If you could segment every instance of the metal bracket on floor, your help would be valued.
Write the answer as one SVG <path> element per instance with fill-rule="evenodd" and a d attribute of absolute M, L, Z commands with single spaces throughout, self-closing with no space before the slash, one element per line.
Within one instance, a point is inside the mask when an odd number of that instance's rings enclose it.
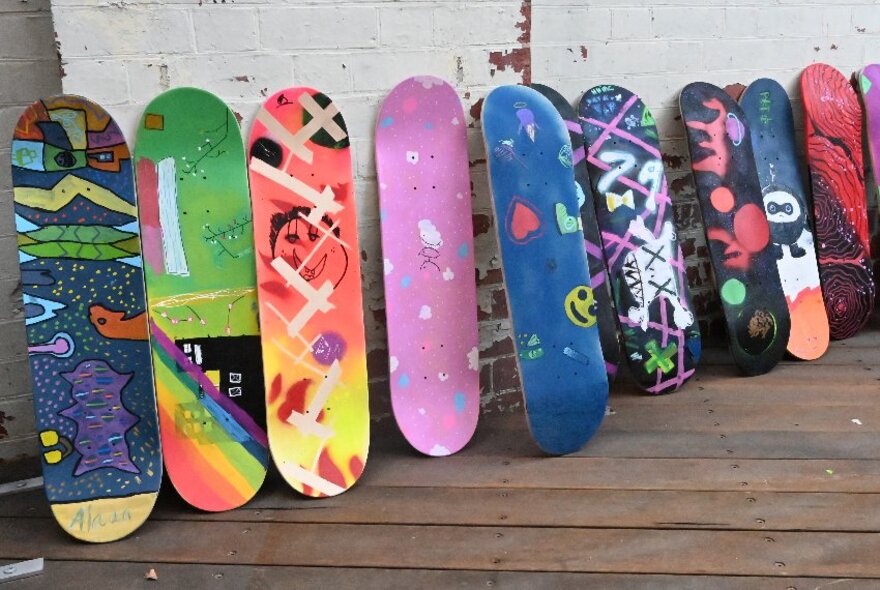
<path fill-rule="evenodd" d="M 42 476 L 33 478 L 0 484 L 0 496 L 27 491 L 43 487 L 44 484 Z"/>
<path fill-rule="evenodd" d="M 38 558 L 31 560 L 0 566 L 0 584 L 11 581 L 17 580 L 42 574 L 44 566 L 44 558 Z"/>

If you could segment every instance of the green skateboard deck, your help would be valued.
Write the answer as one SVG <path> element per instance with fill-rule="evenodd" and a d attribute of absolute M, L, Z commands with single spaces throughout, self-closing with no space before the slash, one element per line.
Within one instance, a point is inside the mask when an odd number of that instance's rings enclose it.
<path fill-rule="evenodd" d="M 244 146 L 235 116 L 221 100 L 206 91 L 181 87 L 161 94 L 146 107 L 139 127 L 135 152 L 152 347 L 165 466 L 170 479 L 182 498 L 197 508 L 210 511 L 228 510 L 243 505 L 257 492 L 265 477 L 268 461 L 263 377 L 258 320 L 252 223 Z"/>

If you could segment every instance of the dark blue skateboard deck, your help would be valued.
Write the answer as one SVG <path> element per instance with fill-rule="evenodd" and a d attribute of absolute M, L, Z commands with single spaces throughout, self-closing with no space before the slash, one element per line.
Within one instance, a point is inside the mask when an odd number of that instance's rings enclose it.
<path fill-rule="evenodd" d="M 770 237 L 775 252 L 777 268 L 791 318 L 791 329 L 787 350 L 793 356 L 805 361 L 820 358 L 828 348 L 830 337 L 829 323 L 822 296 L 809 202 L 797 154 L 793 116 L 789 97 L 781 85 L 775 81 L 766 78 L 757 80 L 748 86 L 739 101 L 748 121 L 758 176 L 761 186 L 764 208 L 770 227 Z"/>
<path fill-rule="evenodd" d="M 585 239 L 584 244 L 586 252 L 594 296 L 602 350 L 609 382 L 613 382 L 617 374 L 620 361 L 620 347 L 617 321 L 608 282 L 608 277 L 599 229 L 597 222 L 591 185 L 585 160 L 585 153 L 583 133 L 574 110 L 564 97 L 555 90 L 547 86 L 533 83 L 531 87 L 539 92 L 551 102 L 562 118 L 568 130 L 573 152 L 573 167 L 575 180 L 577 184 L 580 219 Z"/>
<path fill-rule="evenodd" d="M 501 257 L 528 422 L 535 442 L 548 454 L 566 454 L 580 449 L 597 430 L 603 418 L 608 396 L 608 383 L 600 345 L 595 302 L 583 244 L 585 239 L 579 225 L 577 189 L 572 168 L 572 150 L 566 126 L 551 102 L 536 91 L 524 86 L 504 86 L 494 89 L 484 101 L 482 121 Z"/>
<path fill-rule="evenodd" d="M 130 155 L 120 128 L 102 107 L 76 95 L 57 95 L 34 102 L 19 118 L 12 141 L 12 177 L 28 350 L 45 489 L 54 517 L 66 532 L 78 539 L 91 542 L 110 542 L 129 535 L 147 519 L 156 500 L 162 477 L 161 450 L 145 309 L 144 277 L 141 263 L 139 226 Z"/>
<path fill-rule="evenodd" d="M 748 126 L 741 108 L 722 89 L 707 83 L 698 82 L 687 85 L 680 94 L 680 108 L 686 128 L 692 169 L 714 272 L 726 319 L 731 351 L 736 364 L 746 375 L 760 375 L 772 369 L 784 355 L 789 338 L 790 324 L 789 314 L 779 277 L 753 154 Z"/>
<path fill-rule="evenodd" d="M 688 287 L 684 259 L 678 241 L 656 127 L 651 112 L 635 94 L 621 87 L 604 84 L 587 91 L 581 99 L 579 111 L 586 147 L 586 162 L 597 198 L 596 211 L 599 225 L 630 371 L 637 384 L 650 393 L 661 394 L 677 390 L 693 375 L 701 353 L 701 338 Z"/>

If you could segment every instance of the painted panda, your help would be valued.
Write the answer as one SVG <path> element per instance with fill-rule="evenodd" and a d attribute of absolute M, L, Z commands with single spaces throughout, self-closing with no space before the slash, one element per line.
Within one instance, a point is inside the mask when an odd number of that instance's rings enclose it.
<path fill-rule="evenodd" d="M 797 198 L 787 189 L 779 187 L 772 187 L 766 191 L 763 197 L 763 203 L 770 230 L 771 238 L 775 246 L 777 259 L 784 256 L 783 246 L 788 246 L 792 257 L 798 259 L 807 253 L 797 242 L 805 231 L 809 231 L 808 220 L 806 212 Z"/>

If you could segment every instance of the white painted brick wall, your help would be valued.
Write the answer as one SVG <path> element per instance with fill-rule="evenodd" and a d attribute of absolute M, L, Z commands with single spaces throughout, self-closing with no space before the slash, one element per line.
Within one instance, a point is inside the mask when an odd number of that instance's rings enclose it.
<path fill-rule="evenodd" d="M 34 456 L 37 450 L 26 357 L 21 298 L 18 290 L 20 278 L 12 206 L 10 158 L 10 141 L 17 119 L 26 106 L 38 96 L 60 92 L 60 82 L 49 0 L 0 0 L 0 463 L 0 482 L 12 479 L 33 469 L 34 463 L 24 468 L 10 462 L 24 456 Z"/>
<path fill-rule="evenodd" d="M 363 267 L 373 377 L 381 381 L 384 329 L 379 320 L 383 306 L 372 132 L 379 102 L 397 81 L 414 74 L 435 74 L 450 80 L 459 90 L 467 113 L 478 113 L 479 101 L 496 84 L 522 82 L 523 74 L 497 58 L 521 47 L 521 38 L 530 39 L 532 80 L 553 85 L 573 101 L 589 86 L 609 82 L 622 84 L 641 94 L 655 112 L 676 193 L 683 238 L 690 240 L 689 262 L 694 292 L 711 313 L 712 289 L 705 265 L 693 251 L 705 247 L 699 226 L 692 224 L 696 213 L 677 107 L 678 92 L 686 83 L 701 79 L 723 85 L 769 75 L 778 79 L 795 95 L 798 72 L 811 61 L 825 61 L 848 73 L 872 61 L 880 61 L 880 13 L 875 0 L 545 0 L 523 1 L 399 0 L 51 0 L 64 71 L 63 89 L 99 99 L 118 119 L 131 140 L 143 106 L 160 91 L 178 85 L 199 85 L 222 96 L 242 118 L 245 136 L 258 104 L 276 89 L 291 85 L 308 85 L 321 89 L 339 102 L 351 131 L 360 208 L 361 241 L 366 257 Z M 483 365 L 481 375 L 486 398 L 512 388 L 509 324 L 500 308 L 495 236 L 491 229 L 477 235 Z M 491 210 L 478 121 L 469 134 L 476 219 L 485 231 Z M 0 20 L 0 52 L 17 42 L 8 40 Z M 0 279 L 14 272 L 13 260 L 0 264 Z M 11 236 L 11 227 L 0 218 L 0 239 Z M 29 100 L 34 92 L 15 89 L 16 100 Z M 0 257 L 11 257 L 12 242 L 7 240 Z M 531 25 L 524 22 L 523 11 L 531 10 Z"/>

